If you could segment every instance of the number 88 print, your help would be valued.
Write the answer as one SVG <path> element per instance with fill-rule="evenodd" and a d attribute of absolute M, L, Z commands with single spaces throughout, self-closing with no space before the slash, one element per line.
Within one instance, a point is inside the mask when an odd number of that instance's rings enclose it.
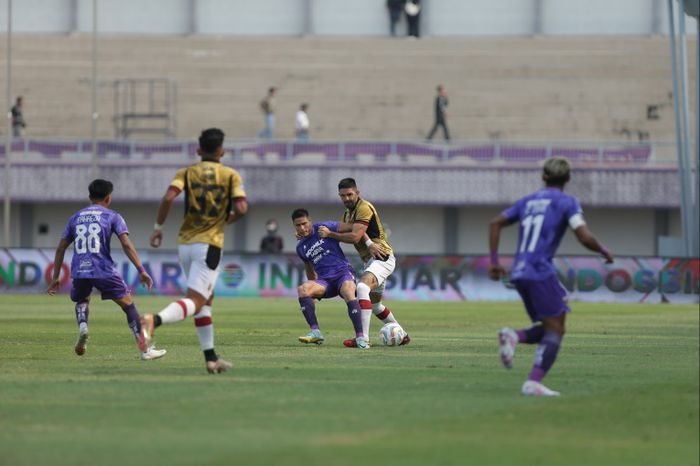
<path fill-rule="evenodd" d="M 91 253 L 99 253 L 100 251 L 101 245 L 99 233 L 101 232 L 101 226 L 97 223 L 91 223 L 87 226 L 80 224 L 76 225 L 75 230 L 76 237 L 75 238 L 75 251 L 79 254 L 84 254 L 88 251 Z M 85 236 L 87 232 L 89 236 Z"/>

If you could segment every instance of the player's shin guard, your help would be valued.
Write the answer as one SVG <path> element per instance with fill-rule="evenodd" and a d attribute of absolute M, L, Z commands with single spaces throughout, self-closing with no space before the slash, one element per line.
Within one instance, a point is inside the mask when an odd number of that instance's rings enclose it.
<path fill-rule="evenodd" d="M 539 345 L 535 353 L 535 359 L 533 367 L 527 379 L 538 382 L 541 382 L 544 377 L 555 362 L 563 336 L 553 332 L 545 332 Z"/>
<path fill-rule="evenodd" d="M 134 335 L 134 336 L 138 344 L 141 329 L 140 316 L 134 303 L 123 308 L 122 309 L 126 315 L 128 325 Z"/>
<path fill-rule="evenodd" d="M 379 319 L 383 321 L 383 323 L 398 323 L 393 314 L 389 309 L 383 305 L 380 301 L 379 303 L 372 303 L 372 310 L 375 316 Z"/>
<path fill-rule="evenodd" d="M 88 323 L 89 311 L 89 301 L 84 301 L 82 302 L 76 303 L 75 308 L 76 320 L 81 332 L 86 332 Z"/>
<path fill-rule="evenodd" d="M 196 332 L 200 343 L 200 347 L 203 352 L 214 349 L 214 338 L 213 323 L 211 315 L 212 307 L 208 305 L 204 305 L 200 310 L 201 311 L 194 316 L 194 324 L 196 328 Z"/>
<path fill-rule="evenodd" d="M 185 298 L 171 303 L 158 313 L 161 321 L 164 324 L 177 322 L 185 319 L 185 318 L 194 314 L 196 307 L 194 301 L 188 298 Z"/>
<path fill-rule="evenodd" d="M 369 297 L 370 289 L 368 285 L 362 282 L 357 285 L 357 295 L 361 311 L 362 325 L 364 337 L 365 339 L 369 340 L 369 335 L 370 321 L 372 313 L 372 304 Z"/>
<path fill-rule="evenodd" d="M 310 328 L 313 330 L 319 329 L 319 325 L 315 313 L 315 303 L 313 298 L 309 297 L 300 297 L 298 299 L 300 306 L 301 311 L 305 318 Z"/>

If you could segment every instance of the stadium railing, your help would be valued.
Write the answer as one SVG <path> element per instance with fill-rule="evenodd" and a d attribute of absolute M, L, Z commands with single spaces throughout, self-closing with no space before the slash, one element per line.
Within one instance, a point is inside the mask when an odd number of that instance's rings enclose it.
<path fill-rule="evenodd" d="M 592 143 L 582 142 L 488 142 L 454 141 L 449 144 L 418 141 L 303 141 L 282 140 L 270 141 L 253 140 L 227 142 L 225 148 L 236 165 L 275 165 L 279 164 L 308 165 L 330 164 L 345 165 L 425 166 L 430 165 L 461 166 L 491 166 L 526 167 L 540 166 L 548 157 L 565 155 L 576 166 L 595 168 L 627 167 L 634 168 L 676 168 L 675 143 L 661 142 L 631 143 L 627 142 Z M 136 141 L 100 140 L 95 145 L 99 164 L 141 164 L 166 165 L 196 162 L 196 141 Z M 92 142 L 82 140 L 24 139 L 12 141 L 12 162 L 23 164 L 86 164 L 91 162 Z M 0 158 L 4 158 L 5 148 L 3 142 L 0 146 Z"/>

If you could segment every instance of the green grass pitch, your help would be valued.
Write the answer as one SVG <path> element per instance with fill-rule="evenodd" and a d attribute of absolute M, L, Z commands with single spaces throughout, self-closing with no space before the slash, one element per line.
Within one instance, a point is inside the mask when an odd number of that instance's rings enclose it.
<path fill-rule="evenodd" d="M 502 325 L 524 326 L 527 322 L 520 303 L 388 303 L 414 340 L 406 347 L 392 348 L 376 346 L 368 351 L 342 348 L 342 339 L 353 333 L 341 300 L 323 300 L 316 309 L 327 340 L 323 346 L 304 346 L 296 338 L 308 330 L 295 300 L 218 299 L 214 309 L 218 353 L 236 364 L 231 373 L 207 375 L 191 320 L 157 329 L 156 342 L 169 351 L 164 360 L 140 362 L 122 312 L 112 303 L 93 299 L 90 314 L 90 339 L 86 355 L 78 358 L 72 351 L 77 332 L 72 306 L 67 297 L 1 295 L 0 300 L 0 465 L 399 465 L 698 465 L 699 318 L 697 305 L 635 305 L 574 303 L 560 357 L 545 383 L 563 393 L 560 399 L 523 398 L 518 391 L 531 366 L 534 347 L 519 346 L 514 369 L 506 372 L 499 364 L 495 334 Z M 161 309 L 169 300 L 162 297 L 138 297 L 136 303 L 142 313 Z M 379 321 L 373 318 L 372 336 L 378 344 Z"/>

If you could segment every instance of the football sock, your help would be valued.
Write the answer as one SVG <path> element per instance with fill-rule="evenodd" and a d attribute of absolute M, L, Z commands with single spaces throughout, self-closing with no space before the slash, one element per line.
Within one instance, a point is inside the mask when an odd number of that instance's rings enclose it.
<path fill-rule="evenodd" d="M 357 286 L 357 295 L 361 311 L 363 334 L 365 339 L 369 340 L 369 335 L 370 321 L 372 313 L 372 304 L 369 297 L 370 289 L 367 284 L 360 282 Z"/>
<path fill-rule="evenodd" d="M 126 315 L 128 325 L 135 337 L 137 342 L 138 342 L 141 329 L 140 318 L 139 314 L 134 303 L 130 304 L 122 309 Z"/>
<path fill-rule="evenodd" d="M 313 298 L 309 297 L 299 297 L 298 300 L 300 304 L 301 310 L 310 328 L 313 330 L 319 329 L 319 325 L 315 313 L 315 303 Z"/>
<path fill-rule="evenodd" d="M 360 305 L 358 300 L 347 301 L 348 314 L 351 320 L 356 334 L 356 338 L 363 337 L 363 326 L 361 314 L 361 310 Z"/>
<path fill-rule="evenodd" d="M 82 302 L 76 303 L 75 308 L 76 320 L 79 326 L 81 333 L 87 332 L 87 328 L 89 313 L 89 302 L 86 301 Z"/>
<path fill-rule="evenodd" d="M 543 325 L 535 325 L 526 329 L 516 330 L 518 337 L 518 342 L 521 343 L 531 344 L 538 343 L 541 341 L 545 333 Z"/>
<path fill-rule="evenodd" d="M 392 312 L 380 302 L 378 303 L 372 303 L 372 310 L 375 316 L 381 320 L 385 323 L 398 323 L 395 318 Z"/>
<path fill-rule="evenodd" d="M 214 341 L 213 322 L 211 316 L 212 307 L 208 305 L 204 305 L 200 310 L 200 312 L 196 314 L 193 320 L 202 351 L 213 350 L 214 346 Z"/>
<path fill-rule="evenodd" d="M 183 299 L 171 303 L 158 313 L 161 319 L 161 322 L 165 324 L 177 322 L 183 320 L 188 316 L 195 314 L 195 305 L 194 301 L 188 298 Z"/>
<path fill-rule="evenodd" d="M 539 345 L 535 353 L 535 359 L 533 367 L 528 377 L 528 380 L 540 382 L 554 363 L 562 341 L 562 335 L 552 332 L 545 332 Z"/>

